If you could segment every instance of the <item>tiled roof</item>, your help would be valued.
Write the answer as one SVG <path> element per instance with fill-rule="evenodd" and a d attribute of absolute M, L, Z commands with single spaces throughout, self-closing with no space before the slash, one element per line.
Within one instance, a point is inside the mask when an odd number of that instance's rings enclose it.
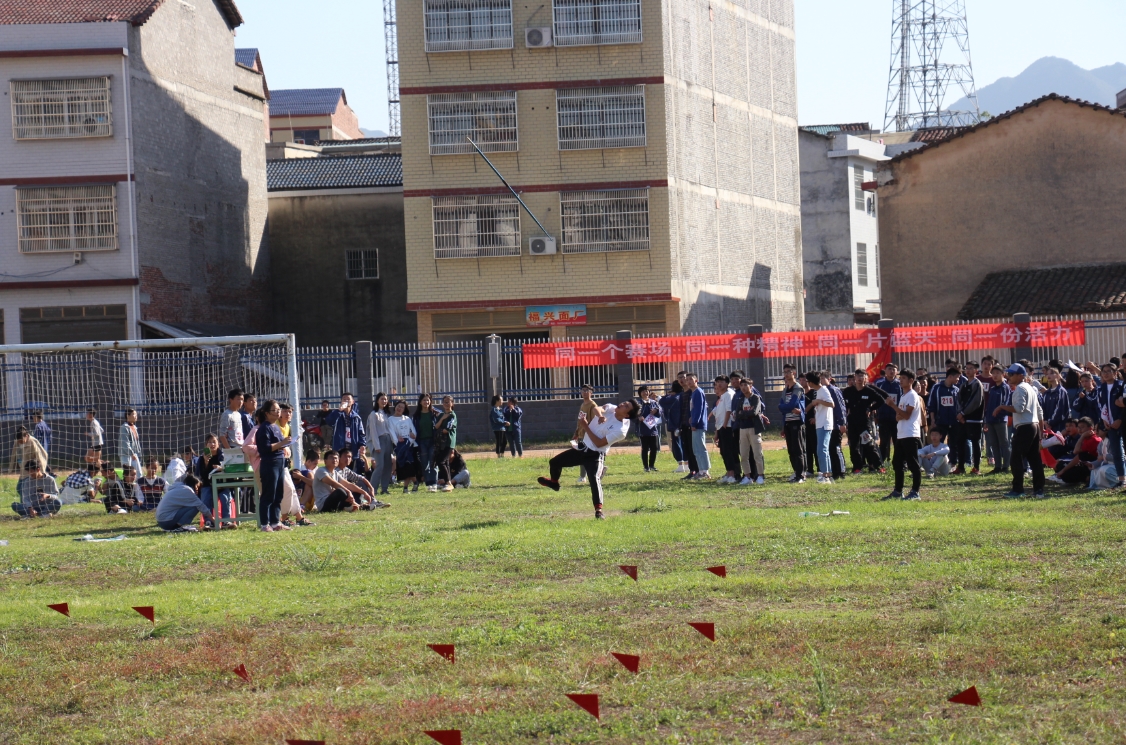
<path fill-rule="evenodd" d="M 941 126 L 939 127 L 929 127 L 917 129 L 911 139 L 911 142 L 934 143 L 954 136 L 969 128 L 964 126 Z"/>
<path fill-rule="evenodd" d="M 258 48 L 235 48 L 235 62 L 239 65 L 254 70 L 258 61 Z"/>
<path fill-rule="evenodd" d="M 959 138 L 964 137 L 986 127 L 992 126 L 1006 121 L 1014 116 L 1052 100 L 1108 113 L 1122 118 L 1126 112 L 1101 105 L 1060 95 L 1052 92 L 1008 112 L 993 117 L 970 127 L 956 128 L 945 128 L 953 131 L 948 134 L 933 141 L 928 142 L 926 147 L 907 152 L 893 158 L 893 162 L 897 162 L 929 152 L 935 148 Z"/>
<path fill-rule="evenodd" d="M 379 187 L 402 186 L 402 167 L 400 154 L 377 154 L 352 156 L 301 158 L 267 161 L 267 191 L 285 191 L 342 188 Z"/>
<path fill-rule="evenodd" d="M 841 133 L 868 133 L 873 131 L 869 123 L 865 122 L 857 123 L 835 124 L 802 126 L 800 129 L 805 131 L 827 136 L 832 134 Z"/>
<path fill-rule="evenodd" d="M 143 25 L 162 4 L 165 0 L 0 0 L 0 25 L 129 21 L 136 26 Z M 217 0 L 218 5 L 226 18 L 229 26 L 234 28 L 242 24 L 243 20 L 233 0 Z"/>
<path fill-rule="evenodd" d="M 959 319 L 1006 317 L 1019 312 L 1042 315 L 1088 312 L 1105 312 L 1126 310 L 1126 263 L 1108 263 L 1014 270 L 991 273 L 981 282 L 958 314 Z"/>
<path fill-rule="evenodd" d="M 344 88 L 321 88 L 319 89 L 292 89 L 274 90 L 271 95 L 270 110 L 271 117 L 280 116 L 306 116 L 329 115 L 334 114 L 342 97 L 347 104 Z"/>
<path fill-rule="evenodd" d="M 321 140 L 317 141 L 313 144 L 326 150 L 363 146 L 381 146 L 400 145 L 400 136 L 385 136 L 387 137 L 367 138 L 361 138 L 346 140 Z"/>

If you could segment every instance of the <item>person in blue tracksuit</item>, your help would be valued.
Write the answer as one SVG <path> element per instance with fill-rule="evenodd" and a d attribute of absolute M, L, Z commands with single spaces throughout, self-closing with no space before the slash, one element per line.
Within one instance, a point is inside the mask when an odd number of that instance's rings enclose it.
<path fill-rule="evenodd" d="M 930 415 L 930 427 L 940 432 L 947 444 L 951 446 L 951 459 L 958 468 L 962 466 L 961 457 L 962 448 L 958 444 L 961 440 L 961 426 L 957 415 L 961 413 L 959 380 L 962 372 L 955 367 L 947 368 L 945 379 L 932 387 L 927 403 L 927 410 Z"/>
<path fill-rule="evenodd" d="M 1008 412 L 1003 407 L 1011 405 L 1011 390 L 1005 379 L 1004 367 L 994 366 L 991 370 L 991 381 L 984 413 L 984 431 L 989 452 L 993 453 L 994 467 L 989 474 L 1008 473 L 1010 465 L 1010 455 L 1011 435 Z"/>
<path fill-rule="evenodd" d="M 1126 450 L 1124 446 L 1123 435 L 1126 428 L 1126 406 L 1124 406 L 1124 382 L 1117 379 L 1117 367 L 1112 363 L 1106 363 L 1100 370 L 1101 380 L 1098 386 L 1098 398 L 1100 405 L 1100 416 L 1107 426 L 1107 437 L 1108 441 L 1107 460 L 1115 468 L 1119 487 L 1126 486 Z"/>
<path fill-rule="evenodd" d="M 1066 422 L 1072 415 L 1070 401 L 1067 391 L 1062 387 L 1060 372 L 1054 367 L 1049 369 L 1046 378 L 1046 389 L 1039 393 L 1039 402 L 1043 411 L 1044 421 L 1055 432 L 1062 432 Z"/>
<path fill-rule="evenodd" d="M 673 381 L 670 387 L 670 392 L 659 399 L 658 404 L 662 412 L 664 421 L 670 438 L 670 451 L 678 465 L 675 472 L 680 473 L 685 472 L 687 459 L 684 454 L 680 430 L 678 428 L 681 417 L 681 396 L 683 389 L 678 381 Z"/>
<path fill-rule="evenodd" d="M 688 394 L 690 409 L 689 423 L 692 448 L 698 468 L 695 479 L 705 479 L 710 478 L 710 457 L 707 450 L 706 441 L 708 414 L 707 400 L 704 391 L 699 387 L 698 376 L 694 373 L 688 373 L 687 378 L 689 386 Z"/>
<path fill-rule="evenodd" d="M 896 409 L 884 403 L 877 411 L 876 415 L 879 440 L 879 448 L 882 462 L 888 463 L 892 457 L 892 447 L 897 438 L 897 428 Z M 884 375 L 873 384 L 889 397 L 893 397 L 897 402 L 904 391 L 898 378 L 898 366 L 890 362 L 884 369 Z"/>
<path fill-rule="evenodd" d="M 522 438 L 522 420 L 523 410 L 519 407 L 517 397 L 509 396 L 504 412 L 504 419 L 508 423 L 507 434 L 509 450 L 512 457 L 523 457 Z"/>
<path fill-rule="evenodd" d="M 638 398 L 641 403 L 641 407 L 637 419 L 638 432 L 641 443 L 641 456 L 644 472 L 656 472 L 655 463 L 660 444 L 660 423 L 663 413 L 657 398 L 650 390 L 648 386 L 643 385 L 638 388 Z"/>
<path fill-rule="evenodd" d="M 793 473 L 789 481 L 793 483 L 803 482 L 806 467 L 805 422 L 805 391 L 798 383 L 794 366 L 787 363 L 783 368 L 784 386 L 778 406 L 779 410 L 783 417 L 783 424 L 787 450 Z"/>
<path fill-rule="evenodd" d="M 489 414 L 489 423 L 495 439 L 495 452 L 498 458 L 503 458 L 505 452 L 507 441 L 506 436 L 509 425 L 505 418 L 505 414 L 502 404 L 502 398 L 497 395 L 493 395 L 491 402 L 491 410 Z"/>
<path fill-rule="evenodd" d="M 352 451 L 354 458 L 358 452 L 360 446 L 367 444 L 363 423 L 356 409 L 354 398 L 351 393 L 344 393 L 341 397 L 341 403 L 339 409 L 328 413 L 325 418 L 327 424 L 333 428 L 333 437 L 332 448 L 338 452 L 344 449 Z"/>
<path fill-rule="evenodd" d="M 1088 416 L 1093 422 L 1098 422 L 1101 418 L 1101 411 L 1095 379 L 1090 373 L 1084 372 L 1079 378 L 1080 390 L 1073 400 L 1072 413 L 1078 420 Z"/>

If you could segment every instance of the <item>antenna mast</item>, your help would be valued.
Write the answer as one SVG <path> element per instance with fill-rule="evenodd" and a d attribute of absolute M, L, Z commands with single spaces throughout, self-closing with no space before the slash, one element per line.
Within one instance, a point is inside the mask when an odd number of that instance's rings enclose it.
<path fill-rule="evenodd" d="M 399 70 L 397 38 L 396 0 L 383 0 L 387 83 L 389 115 L 389 127 L 388 134 L 392 136 L 401 136 L 400 104 L 399 89 Z"/>
<path fill-rule="evenodd" d="M 893 0 L 893 19 L 888 92 L 884 126 L 885 131 L 910 131 L 925 127 L 972 125 L 981 119 L 972 69 L 965 0 Z M 952 86 L 968 100 L 968 105 L 956 110 L 942 109 L 947 92 Z"/>

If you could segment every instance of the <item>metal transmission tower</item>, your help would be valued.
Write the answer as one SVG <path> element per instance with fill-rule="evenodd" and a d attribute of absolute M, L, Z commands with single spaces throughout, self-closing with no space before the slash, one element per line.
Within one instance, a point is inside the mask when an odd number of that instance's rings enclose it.
<path fill-rule="evenodd" d="M 386 67 L 389 114 L 389 127 L 388 134 L 392 136 L 401 136 L 399 85 L 399 69 L 397 39 L 396 0 L 383 0 L 385 32 Z"/>
<path fill-rule="evenodd" d="M 895 17 L 892 28 L 891 61 L 884 129 L 889 130 L 893 125 L 896 131 L 907 131 L 925 127 L 970 125 L 980 120 L 980 114 L 972 70 L 965 0 L 892 0 Z M 971 105 L 963 110 L 943 110 L 947 91 L 952 87 L 958 89 Z"/>

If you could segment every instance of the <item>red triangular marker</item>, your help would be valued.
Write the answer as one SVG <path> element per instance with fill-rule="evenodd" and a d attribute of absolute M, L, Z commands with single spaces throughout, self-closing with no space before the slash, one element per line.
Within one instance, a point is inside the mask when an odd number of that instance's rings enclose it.
<path fill-rule="evenodd" d="M 446 659 L 451 663 L 455 663 L 455 645 L 451 644 L 428 644 L 427 646 L 436 653 Z"/>
<path fill-rule="evenodd" d="M 569 699 L 589 713 L 597 719 L 600 719 L 599 708 L 599 696 L 596 694 L 566 694 Z"/>
<path fill-rule="evenodd" d="M 155 625 L 155 612 L 153 606 L 141 606 L 139 607 L 133 607 L 131 608 Z"/>
<path fill-rule="evenodd" d="M 693 622 L 689 622 L 689 625 L 713 642 L 715 641 L 715 623 Z"/>
<path fill-rule="evenodd" d="M 976 689 L 976 685 L 971 687 L 949 698 L 949 702 L 973 706 L 981 706 L 982 700 Z"/>
<path fill-rule="evenodd" d="M 726 567 L 723 565 L 719 566 L 709 567 L 706 570 L 722 578 L 726 578 Z"/>
<path fill-rule="evenodd" d="M 54 604 L 48 604 L 47 607 L 65 616 L 69 617 L 69 608 L 68 603 L 64 603 Z"/>
<path fill-rule="evenodd" d="M 462 745 L 462 738 L 460 730 L 436 730 L 434 731 L 423 731 L 431 738 L 442 745 Z"/>
<path fill-rule="evenodd" d="M 611 652 L 612 656 L 616 658 L 627 670 L 634 673 L 638 673 L 639 669 L 640 657 L 635 655 L 621 654 L 622 653 Z"/>
<path fill-rule="evenodd" d="M 638 578 L 637 566 L 621 565 L 618 568 L 622 571 L 636 582 Z"/>
<path fill-rule="evenodd" d="M 246 670 L 245 665 L 240 663 L 237 667 L 232 670 L 232 672 L 244 680 L 249 683 L 250 681 L 250 676 Z"/>

